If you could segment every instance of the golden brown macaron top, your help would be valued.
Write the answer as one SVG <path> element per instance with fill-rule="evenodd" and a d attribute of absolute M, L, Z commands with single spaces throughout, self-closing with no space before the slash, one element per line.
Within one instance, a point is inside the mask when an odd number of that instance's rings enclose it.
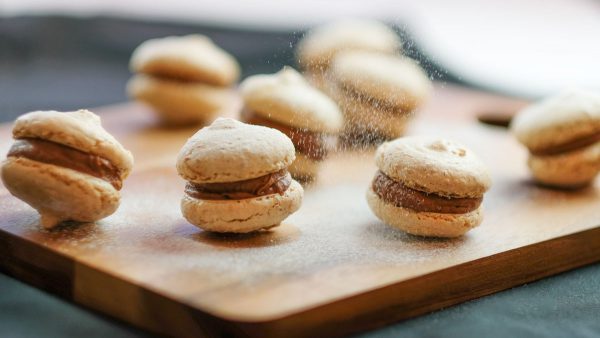
<path fill-rule="evenodd" d="M 187 181 L 200 184 L 236 182 L 261 177 L 285 169 L 295 160 L 295 153 L 294 146 L 289 138 L 276 129 L 246 124 L 242 122 L 226 118 L 218 118 L 209 126 L 203 128 L 191 137 L 182 148 L 178 156 L 176 165 L 179 175 Z"/>
<path fill-rule="evenodd" d="M 211 125 L 202 129 L 189 139 L 182 149 L 178 157 L 177 168 L 180 175 L 188 181 L 185 191 L 189 197 L 207 200 L 238 200 L 276 194 L 283 195 L 293 182 L 287 168 L 295 158 L 293 144 L 284 134 L 275 129 L 262 126 L 249 125 L 232 119 L 219 118 Z"/>
<path fill-rule="evenodd" d="M 390 178 L 412 189 L 447 197 L 456 198 L 479 198 L 491 187 L 491 179 L 487 168 L 475 153 L 462 144 L 457 142 L 430 136 L 410 136 L 400 138 L 383 144 L 376 150 L 376 163 L 379 169 Z"/>
<path fill-rule="evenodd" d="M 231 86 L 239 77 L 240 70 L 237 61 L 228 53 L 215 44 L 210 38 L 197 34 L 183 36 L 172 36 L 147 40 L 137 47 L 131 56 L 130 67 L 132 71 L 175 81 L 192 82 L 198 82 L 216 86 Z"/>

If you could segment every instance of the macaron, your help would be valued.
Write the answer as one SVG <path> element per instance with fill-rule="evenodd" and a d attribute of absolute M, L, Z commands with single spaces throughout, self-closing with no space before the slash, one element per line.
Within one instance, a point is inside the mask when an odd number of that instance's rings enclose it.
<path fill-rule="evenodd" d="M 529 151 L 528 165 L 535 180 L 540 184 L 552 187 L 572 189 L 587 186 L 594 180 L 600 170 L 600 93 L 572 89 L 542 100 L 531 105 L 518 112 L 511 123 L 511 131 L 521 143 L 527 147 Z"/>
<path fill-rule="evenodd" d="M 28 204 L 41 214 L 41 225 L 46 228 L 52 228 L 64 221 L 94 222 L 113 214 L 118 208 L 120 201 L 120 190 L 124 180 L 129 174 L 133 165 L 133 157 L 118 141 L 103 128 L 99 117 L 88 110 L 81 110 L 73 112 L 38 111 L 25 114 L 17 119 L 13 128 L 14 143 L 8 152 L 6 160 L 2 164 L 1 180 L 10 193 Z"/>
<path fill-rule="evenodd" d="M 228 53 L 216 45 L 206 36 L 194 34 L 185 36 L 173 36 L 148 40 L 136 48 L 132 55 L 130 62 L 130 68 L 135 74 L 127 85 L 127 91 L 130 97 L 145 103 L 152 107 L 163 123 L 171 125 L 202 124 L 210 123 L 231 101 L 234 94 L 232 87 L 238 80 L 240 71 L 237 61 Z"/>
<path fill-rule="evenodd" d="M 277 129 L 246 124 L 232 119 L 218 118 L 209 126 L 203 128 L 190 138 L 180 151 L 177 161 L 177 170 L 180 176 L 187 181 L 181 204 L 182 215 L 191 223 L 207 231 L 223 233 L 245 233 L 275 227 L 291 214 L 299 209 L 303 196 L 303 187 L 291 177 L 288 168 L 295 159 L 295 151 L 291 140 Z"/>
<path fill-rule="evenodd" d="M 294 178 L 305 180 L 313 180 L 317 174 L 319 165 L 326 157 L 329 151 L 335 148 L 337 141 L 337 135 L 342 128 L 343 122 L 341 113 L 335 102 L 327 96 L 312 86 L 296 71 L 288 66 L 277 73 L 265 75 L 257 75 L 249 77 L 241 83 L 240 89 L 244 104 L 241 120 L 247 123 L 266 126 L 277 129 L 288 136 L 292 141 L 296 150 L 296 160 L 290 165 L 289 170 Z"/>
<path fill-rule="evenodd" d="M 334 96 L 345 116 L 345 133 L 358 138 L 365 135 L 379 135 L 386 139 L 393 139 L 402 135 L 415 110 L 423 104 L 430 96 L 432 89 L 432 85 L 427 75 L 417 62 L 409 58 L 405 57 L 361 51 L 350 51 L 337 54 L 331 66 L 329 79 Z"/>
<path fill-rule="evenodd" d="M 296 52 L 299 65 L 306 71 L 311 72 L 319 72 L 327 69 L 333 58 L 338 52 L 348 50 L 357 50 L 370 51 L 388 54 L 399 53 L 402 47 L 402 43 L 396 32 L 386 25 L 380 22 L 374 20 L 360 19 L 350 19 L 335 22 L 314 28 L 306 33 L 299 43 Z"/>
<path fill-rule="evenodd" d="M 487 168 L 472 151 L 459 143 L 447 140 L 420 136 L 422 137 L 405 137 L 382 144 L 377 150 L 375 157 L 378 170 L 367 192 L 367 200 L 371 209 L 377 217 L 387 224 L 414 235 L 434 237 L 458 237 L 480 224 L 483 216 L 481 205 L 484 193 L 490 188 L 491 181 Z"/>

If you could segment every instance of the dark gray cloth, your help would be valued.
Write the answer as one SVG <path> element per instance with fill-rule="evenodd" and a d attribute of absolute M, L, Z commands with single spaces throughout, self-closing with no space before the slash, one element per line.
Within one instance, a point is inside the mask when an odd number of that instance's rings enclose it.
<path fill-rule="evenodd" d="M 77 109 L 125 101 L 124 86 L 130 75 L 127 68 L 127 61 L 134 47 L 148 38 L 197 32 L 209 35 L 220 45 L 234 54 L 242 64 L 244 75 L 275 71 L 287 64 L 294 64 L 292 48 L 302 34 L 290 32 L 241 31 L 192 25 L 160 24 L 108 18 L 77 19 L 58 17 L 22 17 L 0 19 L 0 121 L 8 121 L 25 112 L 37 109 Z M 467 337 L 474 336 L 497 337 L 600 337 L 600 264 L 590 266 L 424 316 L 359 335 L 361 337 Z M 78 337 L 148 337 L 152 335 L 69 303 L 0 274 L 0 337 L 59 337 L 63 338 Z M 421 55 L 407 35 L 400 32 L 405 40 L 408 54 L 422 61 L 432 77 L 448 81 L 454 80 Z"/>

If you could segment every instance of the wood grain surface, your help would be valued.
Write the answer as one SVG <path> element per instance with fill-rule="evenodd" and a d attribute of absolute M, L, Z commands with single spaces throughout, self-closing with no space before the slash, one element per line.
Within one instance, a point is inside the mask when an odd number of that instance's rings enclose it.
<path fill-rule="evenodd" d="M 40 288 L 151 331 L 176 336 L 247 336 L 254 337 L 342 335 L 415 316 L 600 260 L 600 192 L 598 185 L 576 192 L 554 191 L 531 184 L 525 163 L 526 151 L 502 128 L 478 123 L 479 114 L 507 117 L 525 102 L 453 87 L 437 86 L 432 101 L 420 112 L 408 134 L 434 134 L 459 140 L 478 153 L 491 170 L 494 185 L 484 198 L 485 222 L 462 238 L 448 240 L 416 238 L 384 225 L 369 211 L 364 194 L 375 171 L 372 149 L 335 152 L 325 163 L 315 184 L 307 186 L 302 208 L 273 231 L 249 235 L 215 235 L 202 231 L 183 220 L 178 207 L 184 185 L 173 167 L 178 150 L 196 129 L 158 129 L 150 112 L 134 103 L 98 109 L 104 124 L 135 156 L 136 166 L 130 178 L 125 182 L 120 210 L 96 224 L 67 225 L 51 231 L 40 229 L 36 212 L 0 187 L 0 265 L 3 271 Z M 0 150 L 4 155 L 10 145 L 10 124 L 0 127 Z M 235 114 L 236 104 L 227 115 Z"/>

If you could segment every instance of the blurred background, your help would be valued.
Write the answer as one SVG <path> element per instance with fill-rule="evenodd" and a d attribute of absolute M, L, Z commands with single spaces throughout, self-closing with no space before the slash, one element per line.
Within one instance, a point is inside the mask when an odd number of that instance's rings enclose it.
<path fill-rule="evenodd" d="M 125 84 L 129 78 L 128 61 L 134 48 L 148 38 L 195 33 L 206 34 L 240 61 L 244 75 L 277 71 L 284 65 L 295 65 L 294 46 L 308 28 L 340 18 L 357 17 L 378 19 L 392 25 L 405 40 L 404 53 L 419 60 L 433 79 L 445 83 L 453 83 L 502 94 L 531 99 L 554 93 L 565 87 L 579 86 L 600 90 L 600 1 L 586 0 L 488 0 L 423 1 L 277 0 L 215 1 L 181 0 L 158 1 L 124 0 L 0 0 L 0 122 L 10 121 L 22 113 L 40 109 L 65 110 L 96 107 L 126 101 Z M 520 336 L 597 336 L 600 332 L 599 313 L 600 266 L 595 265 L 502 293 L 370 333 L 370 337 L 396 337 L 399 333 L 429 336 L 443 331 L 448 336 L 484 335 L 489 337 Z M 56 299 L 0 274 L 0 337 L 9 332 L 11 337 L 138 337 L 146 334 Z"/>
<path fill-rule="evenodd" d="M 7 121 L 24 112 L 40 109 L 71 109 L 103 105 L 127 100 L 123 87 L 129 77 L 128 60 L 133 49 L 140 43 L 149 38 L 198 32 L 207 35 L 240 60 L 244 76 L 264 72 L 273 72 L 288 64 L 295 65 L 293 50 L 296 43 L 307 28 L 339 18 L 362 17 L 379 19 L 395 27 L 405 42 L 405 53 L 421 61 L 433 79 L 459 83 L 496 92 L 527 98 L 534 98 L 553 93 L 565 87 L 578 86 L 600 89 L 600 2 L 589 0 L 520 1 L 516 0 L 486 1 L 461 0 L 449 2 L 428 0 L 415 2 L 409 1 L 282 0 L 216 1 L 173 0 L 163 2 L 104 0 L 73 1 L 63 0 L 1 0 L 0 5 L 0 119 Z"/>

